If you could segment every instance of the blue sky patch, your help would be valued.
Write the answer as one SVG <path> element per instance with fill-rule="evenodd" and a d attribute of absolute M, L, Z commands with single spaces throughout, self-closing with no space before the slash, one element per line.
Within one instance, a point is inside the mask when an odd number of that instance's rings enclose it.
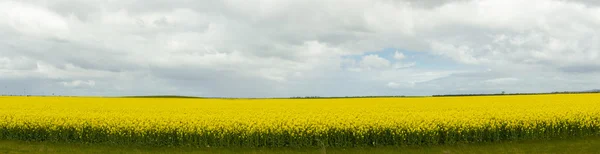
<path fill-rule="evenodd" d="M 415 64 L 412 68 L 423 69 L 448 70 L 469 69 L 476 69 L 480 67 L 471 65 L 459 63 L 449 58 L 438 55 L 433 54 L 426 52 L 405 50 L 392 48 L 387 48 L 379 51 L 367 52 L 361 55 L 353 55 L 343 57 L 354 60 L 359 63 L 363 56 L 370 55 L 376 55 L 389 61 L 393 64 L 394 63 L 399 62 L 403 64 L 409 64 L 414 62 Z M 397 51 L 404 54 L 405 58 L 400 60 L 395 60 L 394 56 Z"/>

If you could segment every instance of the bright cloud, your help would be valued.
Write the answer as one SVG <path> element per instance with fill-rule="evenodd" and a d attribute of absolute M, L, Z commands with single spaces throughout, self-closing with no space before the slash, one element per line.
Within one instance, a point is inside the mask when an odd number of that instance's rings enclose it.
<path fill-rule="evenodd" d="M 406 56 L 401 52 L 396 51 L 394 54 L 393 58 L 397 60 L 401 60 L 406 58 Z"/>
<path fill-rule="evenodd" d="M 135 0 L 113 1 L 86 0 L 26 1 L 0 1 L 0 84 L 5 85 L 0 93 L 12 93 L 28 87 L 30 93 L 46 94 L 53 92 L 69 95 L 134 95 L 169 94 L 238 97 L 279 97 L 311 95 L 377 95 L 412 94 L 416 95 L 472 92 L 523 91 L 532 92 L 599 89 L 600 83 L 596 79 L 600 70 L 600 2 L 584 0 L 406 0 L 396 1 L 372 0 L 240 1 L 201 1 L 173 0 L 139 1 Z M 432 61 L 432 57 L 450 62 Z"/>

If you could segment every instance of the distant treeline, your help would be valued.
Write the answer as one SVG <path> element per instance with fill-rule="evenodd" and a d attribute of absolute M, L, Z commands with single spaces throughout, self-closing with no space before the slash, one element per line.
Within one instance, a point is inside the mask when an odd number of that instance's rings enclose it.
<path fill-rule="evenodd" d="M 431 97 L 447 97 L 468 96 L 500 96 L 521 95 L 537 95 L 558 94 L 575 94 L 596 93 L 600 93 L 600 90 L 595 90 L 591 91 L 583 91 L 577 92 L 569 91 L 557 92 L 535 93 L 505 93 L 483 94 L 453 94 L 435 95 L 431 95 Z M 346 98 L 379 98 L 400 97 L 430 97 L 428 96 L 413 96 L 395 95 L 391 95 L 389 96 L 354 96 L 332 97 L 327 97 L 313 96 L 295 97 L 291 97 L 289 98 L 296 99 L 325 99 Z"/>
<path fill-rule="evenodd" d="M 311 96 L 282 97 L 262 98 L 242 98 L 220 97 L 202 97 L 190 96 L 168 95 L 159 95 L 137 96 L 120 96 L 120 98 L 190 98 L 197 99 L 201 98 L 224 99 L 284 99 L 288 98 L 295 99 L 326 99 L 349 98 L 387 98 L 396 97 L 407 98 L 430 97 L 451 97 L 474 96 L 500 96 L 523 95 L 537 95 L 560 94 L 577 94 L 596 93 L 600 93 L 600 90 L 591 90 L 589 91 L 581 91 L 577 92 L 571 91 L 556 92 L 536 93 L 505 93 L 479 94 L 446 94 L 442 95 L 420 96 L 412 96 L 398 95 L 376 96 L 339 96 L 333 97 Z M 45 97 L 51 95 L 5 95 L 1 95 L 2 96 L 26 96 Z M 51 96 L 68 97 L 78 97 L 76 96 L 67 96 L 53 95 Z"/>
<path fill-rule="evenodd" d="M 42 96 L 40 95 L 15 95 L 9 94 L 11 95 L 4 94 L 0 95 L 1 96 L 24 96 L 28 97 L 33 96 Z"/>
<path fill-rule="evenodd" d="M 203 97 L 187 96 L 171 95 L 151 95 L 147 96 L 123 96 L 121 97 L 128 98 L 205 98 Z"/>
<path fill-rule="evenodd" d="M 576 94 L 595 93 L 600 93 L 600 91 L 585 91 L 579 92 L 565 91 L 563 92 L 558 92 L 540 93 L 504 93 L 486 94 L 455 94 L 437 95 L 432 95 L 432 97 L 447 97 L 466 96 L 501 96 L 520 95 L 539 95 L 558 94 Z"/>
<path fill-rule="evenodd" d="M 395 95 L 391 95 L 393 96 L 347 96 L 331 97 L 327 97 L 313 96 L 295 97 L 291 97 L 289 98 L 296 99 L 328 99 L 345 98 L 381 98 L 398 97 L 429 97 L 427 96 L 409 96 L 399 95 L 401 96 Z"/>

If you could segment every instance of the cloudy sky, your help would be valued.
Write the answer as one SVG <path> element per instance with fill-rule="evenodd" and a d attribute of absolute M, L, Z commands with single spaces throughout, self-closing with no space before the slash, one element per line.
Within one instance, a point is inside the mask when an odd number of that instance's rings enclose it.
<path fill-rule="evenodd" d="M 0 94 L 65 95 L 155 95 L 159 94 L 225 97 L 351 96 L 358 95 L 421 95 L 467 93 L 541 92 L 600 89 L 600 2 L 593 0 L 346 0 L 76 0 L 0 0 Z"/>

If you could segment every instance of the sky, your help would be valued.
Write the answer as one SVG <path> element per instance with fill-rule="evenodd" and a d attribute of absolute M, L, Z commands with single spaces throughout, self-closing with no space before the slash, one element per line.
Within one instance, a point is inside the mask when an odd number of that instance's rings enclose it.
<path fill-rule="evenodd" d="M 478 93 L 500 93 L 570 91 L 600 89 L 600 2 L 594 0 L 351 0 L 17 0 L 0 0 L 0 95 L 53 95 L 102 96 L 144 95 L 182 95 L 212 97 L 254 97 L 420 95 Z"/>

